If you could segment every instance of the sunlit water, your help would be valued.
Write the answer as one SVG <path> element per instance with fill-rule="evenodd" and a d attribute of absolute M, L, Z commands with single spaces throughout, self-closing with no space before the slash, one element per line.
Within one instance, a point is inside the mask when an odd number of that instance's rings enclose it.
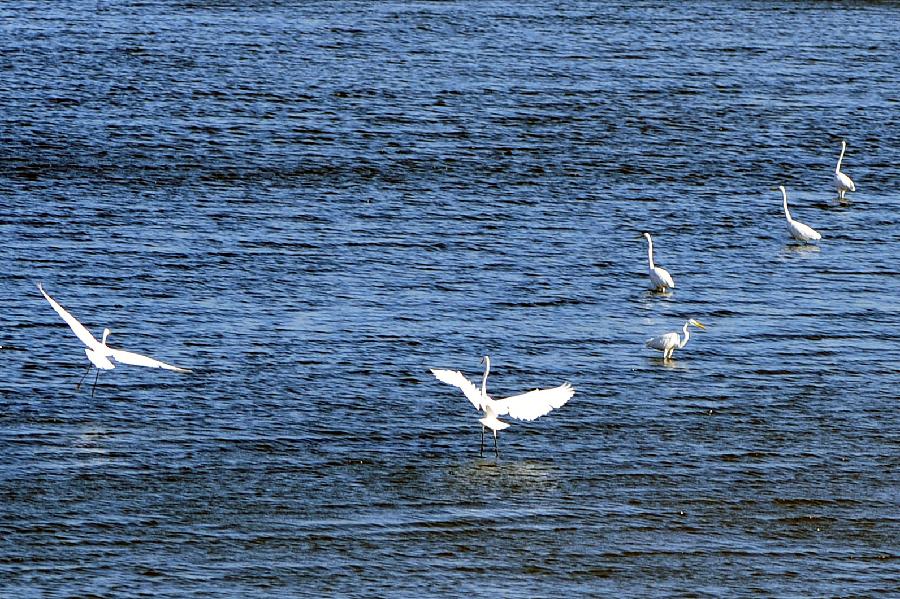
<path fill-rule="evenodd" d="M 519 3 L 515 2 L 19 2 L 0 5 L 0 182 L 2 190 L 0 265 L 0 360 L 0 592 L 1 596 L 503 596 L 890 596 L 900 580 L 900 421 L 898 417 L 900 94 L 900 7 L 890 2 Z M 459 391 L 435 381 L 429 367 L 460 369 L 476 381 L 484 354 L 492 356 L 491 392 L 500 397 L 569 380 L 578 390 L 570 404 L 533 423 L 515 423 L 500 436 L 501 459 L 479 456 L 479 417 Z M 101 375 L 95 396 L 74 386 L 88 365 L 78 341 L 37 292 L 37 280 L 97 335 L 111 327 L 110 344 L 197 370 L 192 376 L 125 366 Z M 678 328 L 691 316 L 709 325 L 667 364 L 642 344 L 647 337 Z M 647 293 L 645 230 L 653 232 L 657 262 L 672 272 L 678 286 L 670 296 Z M 794 217 L 824 234 L 817 247 L 789 243 L 777 185 L 786 185 Z M 840 204 L 830 180 L 843 138 L 849 141 L 843 167 L 859 188 Z"/>

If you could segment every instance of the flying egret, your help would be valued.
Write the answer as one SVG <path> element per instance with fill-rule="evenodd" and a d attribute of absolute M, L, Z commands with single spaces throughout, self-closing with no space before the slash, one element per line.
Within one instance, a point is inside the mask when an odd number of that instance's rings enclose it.
<path fill-rule="evenodd" d="M 675 284 L 669 272 L 663 268 L 654 265 L 653 256 L 653 243 L 650 234 L 645 232 L 642 236 L 648 240 L 648 248 L 649 276 L 652 284 L 651 287 L 657 291 L 666 291 L 667 288 L 674 288 Z"/>
<path fill-rule="evenodd" d="M 98 342 L 88 330 L 73 316 L 47 294 L 39 282 L 38 287 L 44 297 L 58 314 L 69 326 L 78 338 L 87 346 L 84 351 L 93 366 L 97 368 L 97 373 L 92 391 L 93 397 L 100 370 L 109 370 L 115 368 L 112 360 L 119 363 L 156 368 L 161 368 L 181 372 L 192 372 L 191 370 L 178 367 L 135 353 L 107 347 L 107 339 L 111 331 L 106 327 L 103 332 L 102 341 Z M 79 388 L 91 367 L 90 365 L 75 389 Z"/>
<path fill-rule="evenodd" d="M 679 335 L 677 331 L 664 334 L 647 340 L 645 344 L 647 347 L 658 350 L 663 352 L 663 360 L 666 361 L 670 359 L 675 349 L 681 349 L 686 345 L 690 337 L 689 330 L 689 326 L 693 325 L 702 329 L 706 328 L 703 324 L 698 321 L 690 318 L 685 324 L 683 328 L 683 340 Z"/>
<path fill-rule="evenodd" d="M 855 192 L 855 186 L 852 179 L 840 170 L 842 161 L 846 148 L 846 141 L 842 139 L 842 150 L 834 172 L 834 180 L 840 200 L 843 200 L 846 192 L 849 191 Z"/>
<path fill-rule="evenodd" d="M 484 435 L 485 428 L 490 428 L 493 432 L 495 444 L 495 454 L 499 458 L 498 431 L 508 428 L 509 424 L 498 419 L 499 416 L 508 415 L 514 419 L 530 421 L 549 413 L 552 409 L 562 407 L 574 394 L 574 390 L 568 382 L 550 389 L 539 389 L 503 399 L 494 400 L 486 393 L 486 383 L 490 368 L 490 358 L 486 356 L 482 359 L 485 369 L 480 390 L 460 372 L 441 369 L 430 369 L 438 380 L 459 388 L 476 408 L 483 411 L 484 417 L 479 420 L 482 424 L 481 454 L 483 457 Z"/>
<path fill-rule="evenodd" d="M 821 239 L 821 234 L 805 224 L 795 220 L 793 220 L 787 206 L 787 194 L 784 186 L 782 184 L 779 188 L 783 196 L 783 207 L 787 221 L 788 230 L 793 238 L 799 241 L 806 242 Z"/>

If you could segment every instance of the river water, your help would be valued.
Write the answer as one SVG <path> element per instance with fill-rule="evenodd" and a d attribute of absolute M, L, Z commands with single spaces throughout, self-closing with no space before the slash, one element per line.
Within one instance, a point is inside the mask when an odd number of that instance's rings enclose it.
<path fill-rule="evenodd" d="M 898 415 L 900 96 L 900 5 L 894 2 L 375 2 L 71 0 L 0 4 L 0 316 L 0 595 L 5 597 L 542 596 L 892 596 L 900 579 L 900 419 Z M 457 368 L 479 383 L 483 354 L 492 356 L 491 391 L 496 398 L 570 381 L 578 391 L 568 404 L 535 422 L 516 422 L 500 436 L 501 456 L 479 455 L 479 416 L 459 391 L 432 378 L 429 368 Z M 75 388 L 87 364 L 80 342 L 37 292 L 38 281 L 95 334 L 111 328 L 110 344 L 196 370 L 192 375 L 123 366 Z M 707 325 L 668 363 L 642 345 L 645 338 L 678 328 L 691 316 Z M 649 294 L 643 230 L 653 233 L 657 259 L 677 280 L 671 295 Z M 817 246 L 800 246 L 789 240 L 777 188 L 787 187 L 793 216 L 823 233 Z M 839 202 L 831 181 L 842 138 L 849 143 L 842 167 L 858 188 Z"/>

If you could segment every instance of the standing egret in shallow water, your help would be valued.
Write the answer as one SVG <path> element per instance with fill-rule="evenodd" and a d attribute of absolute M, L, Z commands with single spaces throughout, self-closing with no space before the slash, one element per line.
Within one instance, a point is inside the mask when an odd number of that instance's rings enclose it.
<path fill-rule="evenodd" d="M 784 185 L 778 186 L 783 196 L 783 207 L 789 232 L 793 238 L 799 241 L 807 242 L 821 239 L 821 234 L 816 231 L 807 225 L 798 221 L 792 219 L 787 204 L 787 195 Z"/>
<path fill-rule="evenodd" d="M 430 369 L 438 380 L 459 388 L 476 408 L 484 412 L 484 417 L 480 419 L 482 425 L 481 455 L 483 455 L 484 437 L 485 426 L 493 431 L 495 446 L 495 454 L 499 458 L 498 431 L 508 428 L 509 424 L 498 420 L 499 416 L 508 415 L 514 419 L 530 421 L 548 413 L 553 409 L 561 407 L 574 395 L 574 390 L 569 383 L 550 389 L 537 389 L 533 391 L 499 400 L 494 400 L 486 393 L 486 383 L 490 368 L 490 358 L 486 355 L 481 361 L 486 365 L 480 390 L 459 371 L 439 369 Z"/>
<path fill-rule="evenodd" d="M 670 332 L 650 339 L 646 341 L 645 345 L 650 348 L 658 350 L 663 352 L 663 360 L 665 361 L 670 359 L 675 349 L 681 349 L 686 345 L 690 337 L 689 330 L 689 326 L 693 325 L 702 329 L 707 328 L 701 323 L 693 319 L 689 319 L 685 324 L 683 328 L 683 340 L 677 332 Z"/>
<path fill-rule="evenodd" d="M 103 332 L 102 341 L 98 342 L 88 330 L 74 317 L 44 291 L 42 285 L 38 282 L 38 287 L 44 297 L 58 314 L 69 326 L 75 334 L 86 346 L 85 352 L 92 365 L 97 368 L 97 374 L 92 391 L 93 396 L 100 370 L 109 370 L 116 367 L 111 360 L 121 363 L 156 368 L 161 368 L 181 372 L 191 372 L 191 370 L 178 367 L 136 353 L 110 348 L 106 344 L 110 331 L 107 327 Z M 80 385 L 90 368 L 88 370 L 79 382 L 76 388 L 80 387 Z"/>
<path fill-rule="evenodd" d="M 653 243 L 650 234 L 645 232 L 643 236 L 648 242 L 648 251 L 649 275 L 653 289 L 657 291 L 666 291 L 667 288 L 674 288 L 675 284 L 669 272 L 663 268 L 654 265 L 653 256 Z"/>
<path fill-rule="evenodd" d="M 843 200 L 846 192 L 849 191 L 855 192 L 855 186 L 852 179 L 840 170 L 842 161 L 846 148 L 846 141 L 842 139 L 842 150 L 834 172 L 834 180 L 840 200 Z"/>

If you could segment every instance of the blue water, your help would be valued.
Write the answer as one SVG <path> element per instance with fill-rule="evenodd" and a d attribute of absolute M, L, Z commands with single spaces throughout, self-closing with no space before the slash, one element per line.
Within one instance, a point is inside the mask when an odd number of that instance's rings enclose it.
<path fill-rule="evenodd" d="M 548 5 L 512 2 L 73 1 L 0 4 L 0 317 L 0 597 L 547 596 L 893 596 L 900 578 L 900 419 L 898 412 L 900 145 L 900 5 L 893 2 L 573 2 Z M 433 379 L 429 368 L 459 369 L 477 382 L 485 353 L 492 357 L 491 391 L 497 398 L 568 381 L 578 389 L 570 403 L 533 423 L 514 422 L 500 437 L 501 458 L 479 455 L 479 417 L 460 392 Z M 37 291 L 38 281 L 97 336 L 109 326 L 110 344 L 196 370 L 190 375 L 125 366 L 100 375 L 95 394 L 75 386 L 88 364 L 79 342 Z M 668 364 L 642 345 L 645 338 L 678 328 L 691 316 L 707 324 Z M 678 284 L 670 296 L 647 292 L 645 230 L 654 234 L 656 258 Z M 823 233 L 816 247 L 797 246 L 787 235 L 778 184 L 787 186 L 793 216 Z M 842 167 L 858 187 L 841 203 L 830 181 L 843 138 L 849 143 Z"/>

